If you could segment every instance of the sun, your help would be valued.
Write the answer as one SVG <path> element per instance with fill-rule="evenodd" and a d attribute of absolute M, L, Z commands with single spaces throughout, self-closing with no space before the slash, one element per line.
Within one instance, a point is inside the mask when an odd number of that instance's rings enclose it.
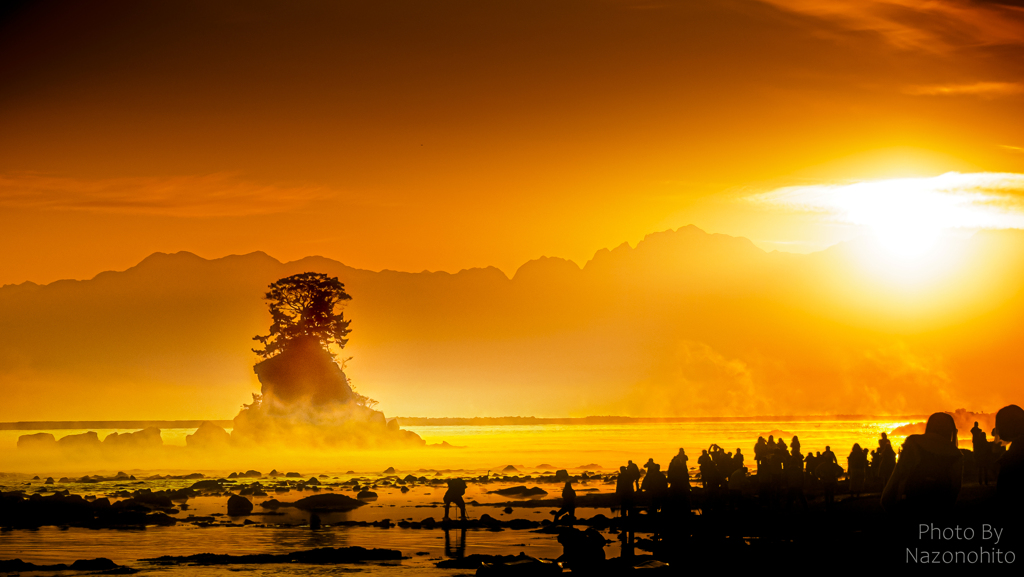
<path fill-rule="evenodd" d="M 880 256 L 911 261 L 932 252 L 944 236 L 991 228 L 1024 228 L 1024 210 L 1016 193 L 1024 184 L 1024 176 L 1004 173 L 965 173 L 951 172 L 935 176 L 888 179 L 838 184 L 826 184 L 786 187 L 753 197 L 756 201 L 817 214 L 823 220 L 849 225 L 870 233 L 876 242 Z"/>
<path fill-rule="evenodd" d="M 849 220 L 867 228 L 875 239 L 880 250 L 890 257 L 900 259 L 913 259 L 922 257 L 934 249 L 945 230 L 958 224 L 960 217 L 957 199 L 935 193 L 927 182 L 917 179 L 896 179 L 853 185 L 842 192 L 842 197 L 837 199 L 837 205 L 844 210 Z"/>
<path fill-rule="evenodd" d="M 868 238 L 870 242 L 855 241 L 855 250 L 862 267 L 882 282 L 893 283 L 914 291 L 946 275 L 956 274 L 963 264 L 961 254 L 950 241 L 964 238 L 984 229 L 1024 228 L 1024 204 L 1016 193 L 1024 187 L 1024 175 L 1004 173 L 965 173 L 949 172 L 935 176 L 901 178 L 841 183 L 788 186 L 750 197 L 756 202 L 811 215 L 820 222 L 843 226 L 850 233 L 849 240 Z"/>
<path fill-rule="evenodd" d="M 942 235 L 943 229 L 937 226 L 924 225 L 908 227 L 885 226 L 873 227 L 872 233 L 876 240 L 880 249 L 892 258 L 906 260 L 921 258 L 928 255 L 936 246 Z"/>

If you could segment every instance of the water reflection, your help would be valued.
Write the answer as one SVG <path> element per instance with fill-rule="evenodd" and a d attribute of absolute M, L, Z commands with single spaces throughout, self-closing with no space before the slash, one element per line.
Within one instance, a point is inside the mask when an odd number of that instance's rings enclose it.
<path fill-rule="evenodd" d="M 454 529 L 444 528 L 445 540 L 445 546 L 444 553 L 445 557 L 455 559 L 460 559 L 465 556 L 466 548 L 466 541 L 467 529 L 463 526 L 453 538 L 452 533 L 456 533 Z"/>

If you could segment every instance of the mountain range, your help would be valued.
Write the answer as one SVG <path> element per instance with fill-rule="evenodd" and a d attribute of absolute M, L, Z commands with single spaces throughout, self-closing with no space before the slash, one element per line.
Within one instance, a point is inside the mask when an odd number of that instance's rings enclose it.
<path fill-rule="evenodd" d="M 340 278 L 352 298 L 344 312 L 352 321 L 349 345 L 338 355 L 358 392 L 377 400 L 386 414 L 417 416 L 693 416 L 815 414 L 908 414 L 953 409 L 991 410 L 1020 400 L 1024 322 L 1024 232 L 986 231 L 936 247 L 938 258 L 891 262 L 867 241 L 846 243 L 808 255 L 762 251 L 745 238 L 711 234 L 692 226 L 649 235 L 636 245 L 599 250 L 583 267 L 562 258 L 542 257 L 523 264 L 511 278 L 493 267 L 447 272 L 367 271 L 317 256 L 283 263 L 261 252 L 207 260 L 187 252 L 153 254 L 128 270 L 102 273 L 91 279 L 0 287 L 0 420 L 165 419 L 229 419 L 259 386 L 254 374 L 253 336 L 266 333 L 271 320 L 263 296 L 272 281 L 311 270 Z"/>

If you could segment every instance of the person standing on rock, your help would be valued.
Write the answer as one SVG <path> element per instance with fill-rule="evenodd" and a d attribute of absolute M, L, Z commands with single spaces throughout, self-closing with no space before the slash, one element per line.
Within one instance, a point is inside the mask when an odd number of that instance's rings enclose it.
<path fill-rule="evenodd" d="M 449 512 L 451 504 L 455 504 L 459 509 L 461 514 L 460 519 L 464 521 L 467 519 L 466 506 L 463 497 L 468 487 L 464 480 L 460 478 L 454 478 L 447 482 L 448 488 L 443 497 L 445 511 L 444 516 L 444 520 L 450 520 Z"/>
<path fill-rule="evenodd" d="M 629 512 L 633 504 L 633 499 L 635 492 L 632 477 L 629 472 L 627 466 L 621 466 L 619 470 L 619 474 L 616 480 L 616 488 L 615 493 L 618 498 L 620 506 L 620 515 L 623 519 L 629 516 Z"/>
<path fill-rule="evenodd" d="M 627 472 L 635 486 L 635 492 L 640 492 L 640 481 L 642 477 L 638 466 L 631 460 L 629 460 L 627 466 Z"/>
<path fill-rule="evenodd" d="M 557 524 L 564 514 L 570 520 L 570 524 L 575 521 L 576 497 L 576 493 L 572 486 L 572 481 L 566 481 L 562 493 L 562 506 L 560 510 L 555 513 L 554 522 Z"/>

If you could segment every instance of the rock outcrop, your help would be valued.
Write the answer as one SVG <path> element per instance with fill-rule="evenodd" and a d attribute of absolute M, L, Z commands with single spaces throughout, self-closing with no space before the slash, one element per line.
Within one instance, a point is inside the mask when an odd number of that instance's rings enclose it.
<path fill-rule="evenodd" d="M 17 449 L 36 451 L 41 450 L 52 450 L 57 448 L 57 443 L 53 434 L 41 432 L 33 434 L 19 436 L 17 443 Z"/>
<path fill-rule="evenodd" d="M 186 436 L 185 440 L 188 447 L 203 449 L 211 449 L 227 447 L 231 441 L 231 435 L 223 428 L 213 423 L 207 421 L 200 424 L 200 425 L 194 433 Z"/>
<path fill-rule="evenodd" d="M 253 503 L 248 499 L 244 497 L 236 495 L 232 495 L 227 502 L 227 514 L 230 516 L 246 516 L 252 513 L 253 507 Z"/>
<path fill-rule="evenodd" d="M 163 446 L 163 442 L 160 429 L 155 427 L 149 427 L 142 430 L 131 433 L 126 433 L 120 434 L 116 432 L 109 435 L 103 440 L 103 446 L 113 448 L 140 450 L 159 448 Z"/>
<path fill-rule="evenodd" d="M 261 383 L 261 393 L 235 417 L 231 438 L 238 444 L 287 444 L 293 446 L 320 446 L 368 448 L 422 446 L 426 443 L 414 433 L 400 429 L 396 420 L 390 426 L 383 413 L 367 406 L 369 400 L 353 391 L 343 370 L 317 339 L 309 337 L 293 340 L 284 351 L 257 364 L 254 369 Z"/>
<path fill-rule="evenodd" d="M 68 435 L 57 440 L 57 445 L 61 450 L 72 451 L 94 451 L 99 449 L 102 445 L 97 433 L 93 431 L 72 435 Z"/>

